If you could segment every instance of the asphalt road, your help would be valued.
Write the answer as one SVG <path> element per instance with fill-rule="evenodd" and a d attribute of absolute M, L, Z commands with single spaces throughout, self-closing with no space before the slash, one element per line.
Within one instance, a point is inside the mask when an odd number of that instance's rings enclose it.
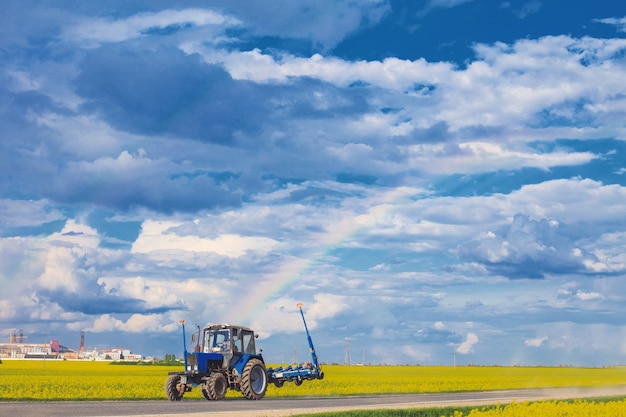
<path fill-rule="evenodd" d="M 276 399 L 267 397 L 259 401 L 252 401 L 244 399 L 230 399 L 214 402 L 192 400 L 176 402 L 162 401 L 121 401 L 81 402 L 0 402 L 0 416 L 41 417 L 116 417 L 156 416 L 160 417 L 187 416 L 199 417 L 216 415 L 221 416 L 253 417 L 258 416 L 288 416 L 300 413 L 312 413 L 350 409 L 412 408 L 494 404 L 505 404 L 514 400 L 519 402 L 529 400 L 579 398 L 610 396 L 626 396 L 626 386 L 603 388 L 580 388 L 546 389 L 434 394 L 417 394 L 386 396 L 361 396 L 321 398 Z"/>

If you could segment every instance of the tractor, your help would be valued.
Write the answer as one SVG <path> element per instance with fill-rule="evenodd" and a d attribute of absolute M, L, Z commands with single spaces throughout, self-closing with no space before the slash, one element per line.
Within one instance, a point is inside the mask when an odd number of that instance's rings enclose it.
<path fill-rule="evenodd" d="M 184 363 L 185 371 L 170 372 L 165 385 L 166 396 L 172 401 L 180 401 L 186 392 L 191 391 L 193 387 L 200 386 L 204 397 L 209 401 L 222 400 L 225 396 L 228 389 L 240 391 L 246 399 L 253 400 L 263 399 L 269 382 L 280 388 L 287 381 L 300 385 L 304 380 L 323 379 L 324 375 L 319 364 L 302 310 L 302 304 L 298 303 L 298 307 L 303 320 L 311 353 L 312 361 L 307 364 L 267 369 L 261 353 L 256 351 L 255 340 L 257 336 L 252 329 L 242 326 L 226 324 L 209 324 L 202 329 L 198 326 L 197 338 L 193 336 L 191 341 L 196 343 L 193 352 L 187 352 L 184 321 L 181 320 L 183 335 Z"/>

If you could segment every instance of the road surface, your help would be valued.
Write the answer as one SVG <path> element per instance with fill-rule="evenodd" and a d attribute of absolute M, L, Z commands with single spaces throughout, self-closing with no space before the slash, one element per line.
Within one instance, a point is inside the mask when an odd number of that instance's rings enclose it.
<path fill-rule="evenodd" d="M 351 409 L 414 408 L 497 404 L 504 404 L 514 401 L 520 402 L 528 400 L 581 398 L 609 396 L 626 396 L 626 386 L 618 387 L 538 389 L 501 391 L 429 394 L 415 394 L 384 396 L 367 396 L 299 398 L 281 399 L 266 397 L 259 401 L 252 401 L 241 398 L 227 399 L 215 402 L 191 400 L 177 402 L 161 401 L 133 401 L 37 402 L 0 402 L 0 416 L 45 417 L 196 417 L 216 416 L 221 417 L 263 417 L 290 416 L 305 413 L 318 413 Z"/>

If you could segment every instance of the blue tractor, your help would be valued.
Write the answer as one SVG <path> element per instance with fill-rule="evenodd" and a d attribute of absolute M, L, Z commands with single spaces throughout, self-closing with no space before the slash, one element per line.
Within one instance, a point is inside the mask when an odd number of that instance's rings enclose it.
<path fill-rule="evenodd" d="M 287 381 L 300 385 L 303 380 L 322 379 L 324 375 L 319 364 L 302 310 L 302 304 L 298 304 L 305 328 L 311 353 L 311 362 L 300 365 L 267 369 L 261 353 L 257 353 L 255 343 L 256 335 L 252 329 L 242 326 L 223 324 L 211 324 L 202 329 L 198 328 L 198 333 L 193 353 L 186 349 L 184 321 L 182 321 L 185 370 L 178 372 L 170 372 L 165 385 L 166 396 L 172 401 L 180 401 L 185 393 L 191 391 L 193 387 L 200 386 L 204 397 L 208 400 L 222 400 L 229 388 L 241 392 L 246 399 L 258 400 L 264 397 L 269 382 L 280 388 Z"/>

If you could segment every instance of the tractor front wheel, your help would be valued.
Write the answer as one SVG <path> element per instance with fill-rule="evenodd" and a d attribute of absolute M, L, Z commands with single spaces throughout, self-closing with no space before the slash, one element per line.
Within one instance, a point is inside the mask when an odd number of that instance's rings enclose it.
<path fill-rule="evenodd" d="M 185 389 L 185 385 L 181 383 L 181 379 L 179 375 L 170 375 L 166 381 L 165 386 L 166 395 L 170 401 L 180 401 L 184 395 Z"/>
<path fill-rule="evenodd" d="M 220 400 L 224 399 L 227 391 L 228 385 L 227 381 L 224 375 L 220 373 L 212 373 L 207 382 L 203 385 L 202 390 L 203 396 L 208 400 Z"/>
<path fill-rule="evenodd" d="M 263 362 L 258 359 L 250 359 L 245 366 L 242 373 L 241 382 L 241 390 L 245 398 L 252 400 L 258 400 L 263 398 L 267 389 L 267 379 L 266 368 Z"/>

